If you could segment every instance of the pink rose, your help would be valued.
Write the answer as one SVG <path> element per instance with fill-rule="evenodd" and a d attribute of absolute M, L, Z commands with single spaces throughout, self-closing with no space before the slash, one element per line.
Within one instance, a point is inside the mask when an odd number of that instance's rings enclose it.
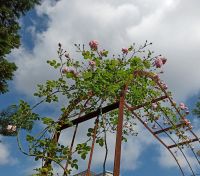
<path fill-rule="evenodd" d="M 12 129 L 12 125 L 8 125 L 6 129 L 10 131 Z"/>
<path fill-rule="evenodd" d="M 128 49 L 126 48 L 122 48 L 123 55 L 124 54 L 128 54 Z"/>
<path fill-rule="evenodd" d="M 98 42 L 95 40 L 93 40 L 89 42 L 89 45 L 92 50 L 97 50 L 98 46 Z"/>
<path fill-rule="evenodd" d="M 190 126 L 191 123 L 188 119 L 184 118 L 183 120 L 185 124 L 185 125 Z"/>
<path fill-rule="evenodd" d="M 156 67 L 157 68 L 161 68 L 163 64 L 162 60 L 159 58 L 157 58 L 154 63 L 154 64 Z"/>
<path fill-rule="evenodd" d="M 180 103 L 179 106 L 181 110 L 183 110 L 187 108 L 185 104 L 184 103 Z"/>
<path fill-rule="evenodd" d="M 161 82 L 162 88 L 166 90 L 167 88 L 168 90 L 168 86 L 163 82 Z"/>
<path fill-rule="evenodd" d="M 93 67 L 94 66 L 96 65 L 96 62 L 91 60 L 89 61 L 89 65 Z"/>
<path fill-rule="evenodd" d="M 155 109 L 159 106 L 155 103 L 152 103 L 152 108 Z"/>
<path fill-rule="evenodd" d="M 163 64 L 164 65 L 166 63 L 167 59 L 163 57 L 159 56 L 160 57 L 157 57 L 154 63 L 154 66 L 156 66 L 156 68 L 161 68 Z"/>
<path fill-rule="evenodd" d="M 11 132 L 15 132 L 17 128 L 15 125 L 8 125 L 7 128 L 7 130 Z"/>
<path fill-rule="evenodd" d="M 17 127 L 15 125 L 13 126 L 12 127 L 12 132 L 15 132 Z"/>
<path fill-rule="evenodd" d="M 68 72 L 69 72 L 68 68 L 66 67 L 65 66 L 62 70 L 63 75 L 64 74 Z"/>
<path fill-rule="evenodd" d="M 64 67 L 62 70 L 63 75 L 64 74 L 68 73 L 72 73 L 74 76 L 78 77 L 78 73 L 73 69 L 75 68 L 70 68 Z"/>

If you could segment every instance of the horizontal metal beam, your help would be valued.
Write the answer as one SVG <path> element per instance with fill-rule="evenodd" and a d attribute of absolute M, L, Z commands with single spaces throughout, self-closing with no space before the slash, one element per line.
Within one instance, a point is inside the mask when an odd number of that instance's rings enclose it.
<path fill-rule="evenodd" d="M 86 121 L 98 116 L 101 112 L 102 110 L 102 114 L 106 113 L 115 109 L 119 108 L 119 102 L 115 102 L 117 103 L 114 103 L 110 105 L 103 107 L 101 111 L 100 109 L 97 110 L 82 116 L 71 121 L 72 125 L 66 124 L 62 126 L 61 126 L 60 130 L 63 130 L 69 127 Z M 143 107 L 149 104 L 150 103 L 154 103 L 156 102 L 164 99 L 168 97 L 165 96 L 161 96 L 161 97 L 154 99 L 149 102 L 146 102 L 140 105 L 133 107 L 134 109 L 135 110 Z"/>
<path fill-rule="evenodd" d="M 158 134 L 161 133 L 166 132 L 174 128 L 173 126 L 170 126 L 170 127 L 156 131 L 155 130 L 154 134 Z M 175 125 L 176 128 L 177 126 L 177 128 L 183 126 L 185 124 L 182 123 L 180 124 Z"/>
<path fill-rule="evenodd" d="M 60 130 L 63 130 L 71 126 L 76 125 L 80 123 L 84 122 L 98 116 L 102 111 L 102 115 L 103 114 L 118 108 L 119 106 L 119 102 L 115 102 L 117 103 L 114 103 L 110 105 L 103 107 L 101 111 L 100 109 L 97 110 L 82 116 L 71 121 L 72 125 L 66 124 L 61 127 Z"/>
<path fill-rule="evenodd" d="M 168 146 L 168 149 L 180 146 L 186 144 L 198 141 L 200 140 L 198 138 L 194 138 L 196 139 L 192 139 L 187 141 L 182 142 L 172 145 Z"/>

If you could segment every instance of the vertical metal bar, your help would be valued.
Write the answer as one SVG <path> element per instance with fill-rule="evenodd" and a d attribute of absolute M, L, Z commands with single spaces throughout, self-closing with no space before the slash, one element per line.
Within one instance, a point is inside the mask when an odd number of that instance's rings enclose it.
<path fill-rule="evenodd" d="M 91 149 L 90 154 L 88 165 L 87 172 L 86 176 L 90 176 L 90 170 L 92 159 L 94 148 L 95 141 L 96 139 L 96 135 L 98 127 L 98 123 L 99 121 L 98 116 L 95 122 L 95 124 L 93 136 L 92 145 Z"/>
<path fill-rule="evenodd" d="M 119 176 L 120 174 L 120 167 L 121 151 L 122 135 L 123 122 L 123 118 L 124 102 L 124 95 L 123 93 L 120 97 L 119 111 L 118 118 L 117 132 L 116 137 L 115 151 L 114 166 L 114 172 L 113 170 L 114 176 Z"/>
<path fill-rule="evenodd" d="M 75 139 L 76 134 L 77 132 L 78 124 L 76 124 L 74 131 L 73 137 L 71 142 L 70 151 L 70 155 L 72 155 L 72 151 Z M 63 176 L 67 176 L 67 173 L 66 172 L 68 168 L 68 162 L 66 162 L 65 168 Z"/>

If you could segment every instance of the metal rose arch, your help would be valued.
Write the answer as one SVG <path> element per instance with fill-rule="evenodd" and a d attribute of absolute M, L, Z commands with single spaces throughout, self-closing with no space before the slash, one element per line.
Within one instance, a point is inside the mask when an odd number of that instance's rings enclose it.
<path fill-rule="evenodd" d="M 176 162 L 179 168 L 182 175 L 184 176 L 186 175 L 176 155 L 172 150 L 173 148 L 177 148 L 181 153 L 187 164 L 188 165 L 192 175 L 195 176 L 195 172 L 189 160 L 183 150 L 183 147 L 187 147 L 191 150 L 198 165 L 200 165 L 200 161 L 197 156 L 194 148 L 191 144 L 192 142 L 196 142 L 200 143 L 198 136 L 192 131 L 192 127 L 190 123 L 182 113 L 166 90 L 165 84 L 158 79 L 157 75 L 151 72 L 139 71 L 134 71 L 132 81 L 134 82 L 134 77 L 144 77 L 150 79 L 156 83 L 154 87 L 162 92 L 162 95 L 158 97 L 149 97 L 149 100 L 136 106 L 131 106 L 126 100 L 127 94 L 129 87 L 129 83 L 126 84 L 121 92 L 119 101 L 110 105 L 101 108 L 88 114 L 86 114 L 73 120 L 72 121 L 72 125 L 64 125 L 60 127 L 60 131 L 61 131 L 75 125 L 75 130 L 72 138 L 70 151 L 72 151 L 73 146 L 78 127 L 80 123 L 87 121 L 91 119 L 96 118 L 94 130 L 92 143 L 86 176 L 90 176 L 90 171 L 96 137 L 97 127 L 98 129 L 99 118 L 97 118 L 100 114 L 105 114 L 116 109 L 119 109 L 118 116 L 118 120 L 116 136 L 114 166 L 113 170 L 114 176 L 120 176 L 120 167 L 121 151 L 123 123 L 124 109 L 126 109 L 132 113 L 132 118 L 137 118 L 141 123 L 169 152 L 172 156 Z M 178 117 L 179 121 L 175 123 L 165 112 L 163 104 L 168 102 L 176 113 Z M 171 145 L 165 143 L 161 136 L 159 135 L 164 133 L 173 144 Z M 152 115 L 151 109 L 162 112 L 164 117 L 160 117 Z M 193 138 L 186 134 L 185 135 L 185 131 L 190 132 L 193 136 Z M 172 137 L 174 134 L 179 138 L 178 142 Z M 142 85 L 138 85 L 138 89 L 142 89 Z M 48 164 L 52 161 L 48 160 L 44 165 Z M 58 138 L 59 133 L 54 136 L 54 138 Z M 183 111 L 186 107 L 181 107 Z M 140 113 L 136 112 L 140 109 Z M 68 164 L 65 167 L 67 170 Z M 141 111 L 143 111 L 142 116 Z"/>
<path fill-rule="evenodd" d="M 43 99 L 32 107 L 24 101 L 20 101 L 20 103 L 17 107 L 17 111 L 11 119 L 8 126 L 4 125 L 4 131 L 14 134 L 16 133 L 19 149 L 26 155 L 35 157 L 35 160 L 41 160 L 42 167 L 35 169 L 40 175 L 53 176 L 53 162 L 63 169 L 63 176 L 71 175 L 72 169 L 78 169 L 78 158 L 85 159 L 89 153 L 88 163 L 85 175 L 90 176 L 95 144 L 101 146 L 105 146 L 105 156 L 103 164 L 103 172 L 105 176 L 106 162 L 108 153 L 107 140 L 107 132 L 116 133 L 115 153 L 113 170 L 114 176 L 120 176 L 121 145 L 123 141 L 127 141 L 126 136 L 131 135 L 138 135 L 133 125 L 136 125 L 135 120 L 143 125 L 164 147 L 171 155 L 174 159 L 182 175 L 186 176 L 185 170 L 176 154 L 180 154 L 187 165 L 192 176 L 196 175 L 196 170 L 190 160 L 187 156 L 184 147 L 192 154 L 196 163 L 199 169 L 200 162 L 193 144 L 195 142 L 199 144 L 199 138 L 192 129 L 192 125 L 186 117 L 189 113 L 187 106 L 183 102 L 177 105 L 174 100 L 165 83 L 157 75 L 163 71 L 156 72 L 166 63 L 166 59 L 161 56 L 153 56 L 150 50 L 145 50 L 148 46 L 152 44 L 147 42 L 138 48 L 134 44 L 127 48 L 122 48 L 122 53 L 117 56 L 109 57 L 108 51 L 99 49 L 98 42 L 94 40 L 89 43 L 90 48 L 75 44 L 77 52 L 81 53 L 82 60 L 76 60 L 65 51 L 60 43 L 58 44 L 58 60 L 48 60 L 47 63 L 57 71 L 59 75 L 55 80 L 47 80 L 45 84 L 38 85 L 38 91 L 33 95 Z M 57 119 L 49 117 L 41 117 L 32 111 L 38 106 L 43 103 L 58 103 L 61 97 L 66 100 L 66 104 L 60 110 L 60 115 Z M 75 145 L 79 124 L 83 123 L 95 118 L 94 127 L 87 129 L 87 141 Z M 60 137 L 64 130 L 74 126 L 74 130 L 70 140 L 70 145 L 62 145 L 59 141 Z M 29 132 L 26 137 L 28 144 L 28 151 L 24 149 L 22 144 L 19 139 L 21 129 L 25 129 Z M 36 134 L 30 133 L 34 123 L 37 119 L 46 127 Z M 166 137 L 169 140 L 165 141 Z"/>

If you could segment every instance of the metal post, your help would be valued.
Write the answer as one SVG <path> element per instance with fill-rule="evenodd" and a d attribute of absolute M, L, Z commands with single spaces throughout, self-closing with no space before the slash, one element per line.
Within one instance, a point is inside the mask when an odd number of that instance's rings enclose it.
<path fill-rule="evenodd" d="M 123 124 L 123 118 L 124 102 L 124 95 L 123 93 L 120 97 L 119 111 L 118 118 L 117 132 L 116 137 L 115 151 L 114 168 L 114 172 L 113 170 L 114 176 L 119 176 L 120 174 L 120 167 L 121 151 L 122 136 Z"/>

